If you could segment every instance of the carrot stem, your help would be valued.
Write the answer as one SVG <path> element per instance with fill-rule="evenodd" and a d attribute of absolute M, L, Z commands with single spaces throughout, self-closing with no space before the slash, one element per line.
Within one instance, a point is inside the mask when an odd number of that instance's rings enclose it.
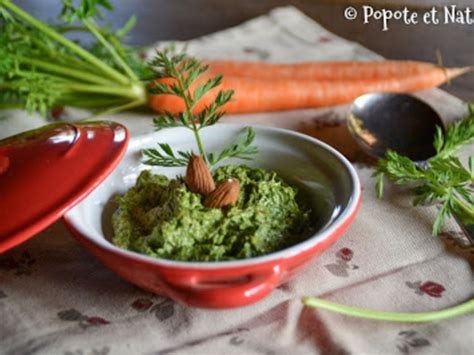
<path fill-rule="evenodd" d="M 445 72 L 447 82 L 450 83 L 451 80 L 455 78 L 470 72 L 474 71 L 474 66 L 469 66 L 465 67 L 447 68 L 441 67 Z"/>
<path fill-rule="evenodd" d="M 35 18 L 15 5 L 9 0 L 2 0 L 0 4 L 16 15 L 24 20 L 48 36 L 72 51 L 85 60 L 99 69 L 105 74 L 111 78 L 122 84 L 129 84 L 129 79 L 125 76 L 105 63 L 101 60 L 84 49 L 75 43 L 69 40 L 53 29 Z"/>
<path fill-rule="evenodd" d="M 88 20 L 83 20 L 83 22 L 90 31 L 98 40 L 109 52 L 114 60 L 125 72 L 132 81 L 139 81 L 139 79 L 133 71 L 127 64 L 114 48 L 103 36 L 97 28 L 95 22 Z"/>
<path fill-rule="evenodd" d="M 66 67 L 56 64 L 45 62 L 41 60 L 33 59 L 25 57 L 17 57 L 18 60 L 23 63 L 42 68 L 50 72 L 63 75 L 77 79 L 79 79 L 82 81 L 98 84 L 104 84 L 109 85 L 114 83 L 97 75 L 92 74 L 85 72 L 81 70 L 77 70 Z"/>

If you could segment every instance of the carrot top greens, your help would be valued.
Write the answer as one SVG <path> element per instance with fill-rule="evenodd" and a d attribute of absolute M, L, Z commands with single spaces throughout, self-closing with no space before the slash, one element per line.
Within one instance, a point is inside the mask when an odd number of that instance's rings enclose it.
<path fill-rule="evenodd" d="M 468 164 L 469 169 L 465 168 L 458 157 L 453 155 L 462 145 L 474 142 L 474 106 L 469 106 L 470 113 L 464 120 L 451 124 L 445 132 L 438 126 L 434 140 L 434 146 L 437 154 L 429 160 L 425 167 L 393 151 L 388 151 L 384 159 L 380 160 L 374 174 L 377 179 L 377 192 L 379 197 L 383 197 L 383 186 L 385 176 L 399 185 L 411 183 L 415 185 L 413 190 L 415 197 L 413 203 L 417 205 L 436 202 L 440 204 L 437 216 L 433 225 L 433 234 L 438 235 L 446 219 L 453 215 L 471 224 L 474 219 L 474 191 L 473 187 L 474 177 L 474 160 L 470 156 Z"/>
<path fill-rule="evenodd" d="M 219 90 L 215 96 L 214 100 L 197 114 L 193 113 L 193 110 L 201 98 L 220 85 L 222 79 L 221 75 L 205 80 L 201 80 L 204 73 L 208 70 L 208 66 L 203 64 L 198 60 L 183 53 L 173 54 L 173 50 L 158 51 L 154 60 L 150 63 L 156 79 L 168 78 L 174 80 L 172 84 L 156 82 L 151 83 L 150 93 L 155 94 L 162 94 L 176 96 L 184 102 L 184 110 L 178 114 L 179 121 L 172 113 L 166 111 L 160 116 L 154 119 L 155 130 L 181 126 L 190 129 L 194 134 L 200 156 L 212 167 L 228 158 L 237 158 L 247 160 L 252 159 L 253 155 L 257 153 L 257 148 L 252 144 L 256 134 L 250 126 L 238 139 L 236 143 L 232 143 L 226 147 L 218 154 L 211 152 L 206 154 L 200 135 L 202 129 L 216 124 L 225 113 L 222 109 L 225 104 L 231 100 L 233 94 L 232 90 Z M 168 144 L 160 143 L 158 149 L 147 149 L 143 151 L 147 158 L 145 164 L 172 167 L 186 166 L 193 152 L 174 151 Z"/>
<path fill-rule="evenodd" d="M 60 15 L 61 25 L 54 26 L 45 24 L 24 11 L 9 0 L 0 0 L 0 81 L 0 108 L 24 108 L 31 112 L 37 111 L 46 116 L 49 110 L 54 107 L 69 106 L 92 109 L 96 110 L 95 116 L 122 111 L 144 105 L 147 100 L 145 84 L 150 69 L 147 64 L 139 60 L 136 51 L 123 45 L 120 40 L 134 26 L 135 18 L 131 17 L 124 27 L 115 32 L 98 25 L 95 18 L 101 18 L 100 9 L 112 10 L 112 6 L 108 0 L 82 0 L 75 7 L 72 0 L 62 0 L 63 8 Z M 62 35 L 74 31 L 87 32 L 96 40 L 88 49 Z M 80 22 L 81 26 L 72 26 L 76 22 Z"/>

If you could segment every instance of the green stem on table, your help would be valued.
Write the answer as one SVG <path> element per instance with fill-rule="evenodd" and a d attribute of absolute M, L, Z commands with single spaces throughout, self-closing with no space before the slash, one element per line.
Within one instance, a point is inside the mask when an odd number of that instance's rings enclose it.
<path fill-rule="evenodd" d="M 108 50 L 112 57 L 115 61 L 124 71 L 132 81 L 139 81 L 139 79 L 132 69 L 128 65 L 118 53 L 115 49 L 104 37 L 97 28 L 94 22 L 90 20 L 86 19 L 82 21 L 90 31 L 104 47 Z"/>
<path fill-rule="evenodd" d="M 13 13 L 50 37 L 75 53 L 86 61 L 98 68 L 102 72 L 121 84 L 127 84 L 131 81 L 128 78 L 118 71 L 109 66 L 101 60 L 73 42 L 69 40 L 53 29 L 36 19 L 20 8 L 16 6 L 9 0 L 0 0 L 0 5 L 5 7 Z"/>
<path fill-rule="evenodd" d="M 56 64 L 54 64 L 35 59 L 32 59 L 24 57 L 17 57 L 18 60 L 23 63 L 42 68 L 52 73 L 59 74 L 73 78 L 79 79 L 82 81 L 99 84 L 104 84 L 109 85 L 114 83 L 97 75 L 91 74 L 86 72 L 73 69 Z"/>
<path fill-rule="evenodd" d="M 380 320 L 394 322 L 403 322 L 410 323 L 439 321 L 463 315 L 474 311 L 474 299 L 461 304 L 444 310 L 421 313 L 405 313 L 378 311 L 360 308 L 339 304 L 313 297 L 303 297 L 302 302 L 307 306 L 326 310 L 354 317 L 376 320 Z"/>

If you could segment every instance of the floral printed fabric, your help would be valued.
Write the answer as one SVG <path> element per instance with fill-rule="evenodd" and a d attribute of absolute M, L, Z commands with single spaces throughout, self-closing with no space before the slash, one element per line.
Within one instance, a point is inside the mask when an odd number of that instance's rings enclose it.
<path fill-rule="evenodd" d="M 299 299 L 304 295 L 314 295 L 342 303 L 384 310 L 403 311 L 428 311 L 450 306 L 471 298 L 474 292 L 472 269 L 474 250 L 468 246 L 454 223 L 448 223 L 441 237 L 431 237 L 430 228 L 435 211 L 434 207 L 412 208 L 406 193 L 389 187 L 386 200 L 376 200 L 371 171 L 347 138 L 343 123 L 348 108 L 339 108 L 228 117 L 227 121 L 266 124 L 298 130 L 329 141 L 354 160 L 361 178 L 364 195 L 359 215 L 343 237 L 310 265 L 306 271 L 275 290 L 270 296 L 258 303 L 241 309 L 214 311 L 187 308 L 161 296 L 147 293 L 120 279 L 78 245 L 59 221 L 38 236 L 0 257 L 0 354 L 56 354 L 79 355 L 134 354 L 420 354 L 471 354 L 474 347 L 474 314 L 435 324 L 395 324 L 355 319 L 303 307 Z M 238 27 L 189 42 L 189 50 L 196 55 L 273 61 L 370 59 L 378 56 L 359 46 L 336 37 L 293 8 L 281 8 Z M 465 110 L 458 100 L 436 90 L 421 94 L 448 120 L 458 117 Z M 132 134 L 150 130 L 150 118 L 128 113 L 115 117 L 129 126 Z M 26 116 L 17 130 L 25 129 Z M 60 115 L 72 114 L 67 110 Z"/>

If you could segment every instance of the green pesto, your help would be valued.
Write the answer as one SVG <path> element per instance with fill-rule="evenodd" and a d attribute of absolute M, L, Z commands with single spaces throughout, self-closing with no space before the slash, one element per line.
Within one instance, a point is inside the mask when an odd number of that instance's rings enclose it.
<path fill-rule="evenodd" d="M 182 178 L 170 180 L 163 175 L 154 175 L 149 171 L 143 171 L 138 178 L 136 185 L 118 199 L 119 208 L 113 217 L 114 238 L 113 243 L 120 247 L 155 257 L 185 261 L 218 261 L 248 258 L 275 252 L 298 242 L 310 233 L 310 210 L 299 205 L 296 199 L 297 189 L 285 183 L 276 173 L 242 166 L 226 166 L 217 169 L 213 175 L 217 184 L 227 178 L 237 178 L 241 185 L 241 193 L 235 205 L 225 210 L 204 208 L 201 195 L 188 191 Z"/>

